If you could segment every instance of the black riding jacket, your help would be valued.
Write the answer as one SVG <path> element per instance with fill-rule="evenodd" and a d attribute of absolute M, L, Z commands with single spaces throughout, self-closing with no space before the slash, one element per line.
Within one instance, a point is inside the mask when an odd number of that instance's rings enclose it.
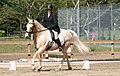
<path fill-rule="evenodd" d="M 59 33 L 60 33 L 60 29 L 58 25 L 58 21 L 56 15 L 52 12 L 49 17 L 48 19 L 48 12 L 45 12 L 44 16 L 43 25 L 44 27 L 50 29 L 48 30 L 53 30 Z"/>

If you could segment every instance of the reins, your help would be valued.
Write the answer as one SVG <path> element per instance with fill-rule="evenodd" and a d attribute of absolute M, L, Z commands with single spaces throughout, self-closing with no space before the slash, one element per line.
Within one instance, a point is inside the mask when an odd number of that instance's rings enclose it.
<path fill-rule="evenodd" d="M 33 32 L 29 32 L 25 31 L 28 33 L 33 34 L 31 33 L 35 34 L 34 33 L 42 32 L 47 30 L 49 29 L 44 29 L 39 31 Z"/>
<path fill-rule="evenodd" d="M 39 31 L 33 32 L 29 32 L 25 31 L 28 33 L 34 33 L 32 34 L 36 33 L 41 32 L 48 30 L 47 28 Z M 35 28 L 35 23 L 30 23 L 28 24 L 33 24 Z"/>
<path fill-rule="evenodd" d="M 36 32 L 42 32 L 48 30 L 47 28 L 39 31 Z"/>

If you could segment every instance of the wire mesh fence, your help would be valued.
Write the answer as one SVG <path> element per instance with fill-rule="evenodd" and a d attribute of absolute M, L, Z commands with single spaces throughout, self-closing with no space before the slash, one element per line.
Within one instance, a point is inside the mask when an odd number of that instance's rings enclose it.
<path fill-rule="evenodd" d="M 58 10 L 58 18 L 59 24 L 61 27 L 61 28 L 74 30 L 79 36 L 82 40 L 88 40 L 92 39 L 92 35 L 91 35 L 93 31 L 95 34 L 95 39 L 98 40 L 119 40 L 120 38 L 120 24 L 119 26 L 120 22 L 120 11 L 119 13 L 120 9 L 120 4 L 116 4 L 112 5 L 112 4 L 110 5 L 101 5 L 94 7 L 85 7 L 69 8 L 63 8 Z"/>

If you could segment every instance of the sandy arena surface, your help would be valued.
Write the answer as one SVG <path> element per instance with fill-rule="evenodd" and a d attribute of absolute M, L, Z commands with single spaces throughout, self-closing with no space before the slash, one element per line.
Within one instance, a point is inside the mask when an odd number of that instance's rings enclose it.
<path fill-rule="evenodd" d="M 110 63 L 94 63 L 90 64 L 90 69 L 88 70 L 83 70 L 82 68 L 82 64 L 70 65 L 72 66 L 72 70 L 68 70 L 66 65 L 63 65 L 62 70 L 60 71 L 56 70 L 58 69 L 58 64 L 56 65 L 46 64 L 48 65 L 44 64 L 46 65 L 43 64 L 43 67 L 40 72 L 38 72 L 32 71 L 30 66 L 27 66 L 29 65 L 22 67 L 24 66 L 20 67 L 20 66 L 21 65 L 17 66 L 17 70 L 15 71 L 10 71 L 9 68 L 5 67 L 7 68 L 0 68 L 0 76 L 120 76 L 120 62 L 112 62 Z"/>
<path fill-rule="evenodd" d="M 100 52 L 98 53 L 91 53 L 87 55 L 83 55 L 81 56 L 76 54 L 75 53 L 74 58 L 76 58 L 80 60 L 88 59 L 89 60 L 113 60 L 115 61 L 108 63 L 110 62 L 106 62 L 102 63 L 97 61 L 97 62 L 93 63 L 93 61 L 90 61 L 90 69 L 88 70 L 83 70 L 82 67 L 83 66 L 82 61 L 80 61 L 77 63 L 75 63 L 71 62 L 72 70 L 68 70 L 67 67 L 66 62 L 63 66 L 61 71 L 58 71 L 58 67 L 59 65 L 58 63 L 48 62 L 43 62 L 43 66 L 40 72 L 32 71 L 31 69 L 31 65 L 29 64 L 22 64 L 20 65 L 16 64 L 16 66 L 17 70 L 15 71 L 11 71 L 9 70 L 9 66 L 8 62 L 12 60 L 18 60 L 18 59 L 27 57 L 27 54 L 13 54 L 15 55 L 7 54 L 9 55 L 5 54 L 0 54 L 0 59 L 1 63 L 8 63 L 6 64 L 0 64 L 0 76 L 120 76 L 120 53 L 115 53 L 114 59 L 113 56 L 112 57 L 110 53 L 105 53 L 107 52 L 102 53 Z"/>

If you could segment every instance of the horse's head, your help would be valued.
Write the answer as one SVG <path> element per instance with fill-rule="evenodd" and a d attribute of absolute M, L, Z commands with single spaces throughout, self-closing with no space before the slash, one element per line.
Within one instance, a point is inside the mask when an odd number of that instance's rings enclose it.
<path fill-rule="evenodd" d="M 33 19 L 31 19 L 27 17 L 28 22 L 26 26 L 26 31 L 29 33 L 33 33 L 33 29 L 35 24 Z"/>
<path fill-rule="evenodd" d="M 35 25 L 34 20 L 27 17 L 28 22 L 26 26 L 26 32 L 25 36 L 26 38 L 29 37 L 29 33 L 33 33 L 33 32 Z"/>
<path fill-rule="evenodd" d="M 26 26 L 26 32 L 27 32 L 25 36 L 29 35 L 27 34 L 29 33 L 33 33 L 33 34 L 38 32 L 42 30 L 43 29 L 44 29 L 43 25 L 40 24 L 37 20 L 31 19 L 27 17 L 28 22 Z"/>

